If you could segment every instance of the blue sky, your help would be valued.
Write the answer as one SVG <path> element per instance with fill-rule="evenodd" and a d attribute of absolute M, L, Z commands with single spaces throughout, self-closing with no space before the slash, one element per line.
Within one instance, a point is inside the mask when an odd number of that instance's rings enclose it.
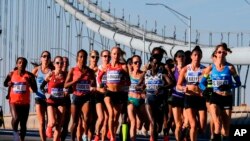
<path fill-rule="evenodd" d="M 146 6 L 145 3 L 161 3 L 165 4 L 186 16 L 192 16 L 192 26 L 194 29 L 212 31 L 227 31 L 225 32 L 232 31 L 250 31 L 249 27 L 250 25 L 249 14 L 250 16 L 250 5 L 244 0 L 183 0 L 128 0 L 122 1 L 118 0 L 102 1 L 103 7 L 107 7 L 109 1 L 111 2 L 111 12 L 114 12 L 114 6 L 116 10 L 116 15 L 122 15 L 122 10 L 124 7 L 127 20 L 128 18 L 128 14 L 132 15 L 131 16 L 131 21 L 137 21 L 137 15 L 140 15 L 142 21 L 149 20 L 147 21 L 153 20 L 157 20 L 159 24 L 164 24 L 168 26 L 174 26 L 172 25 L 180 26 L 180 28 L 184 26 L 173 14 L 163 7 L 157 6 Z"/>
<path fill-rule="evenodd" d="M 162 3 L 166 5 L 188 17 L 191 16 L 192 18 L 192 41 L 194 41 L 196 37 L 196 30 L 198 30 L 200 34 L 200 42 L 205 44 L 209 44 L 209 33 L 212 32 L 213 36 L 212 41 L 213 45 L 219 44 L 222 41 L 228 43 L 228 33 L 229 31 L 229 46 L 249 46 L 250 42 L 250 22 L 249 18 L 250 12 L 250 1 L 242 0 L 124 0 L 105 0 L 101 1 L 99 0 L 99 5 L 108 9 L 109 1 L 110 1 L 111 5 L 111 13 L 122 18 L 123 8 L 125 12 L 125 18 L 128 22 L 130 16 L 130 22 L 136 25 L 138 21 L 138 14 L 140 17 L 140 24 L 145 26 L 145 22 L 147 19 L 147 29 L 150 30 L 154 29 L 155 21 L 157 21 L 157 30 L 159 34 L 162 34 L 162 30 L 165 24 L 166 28 L 166 33 L 168 36 L 172 36 L 174 31 L 174 27 L 176 27 L 177 38 L 184 39 L 184 32 L 187 26 L 180 21 L 176 16 L 167 9 L 161 6 L 148 6 L 144 3 Z M 250 104 L 250 96 L 247 94 L 250 92 L 250 88 L 247 87 L 246 92 L 246 103 Z M 243 67 L 241 75 L 242 84 L 245 80 L 245 73 L 246 67 Z M 241 40 L 240 36 L 241 31 L 243 34 L 243 40 Z M 248 78 L 247 86 L 249 86 L 250 82 Z M 188 20 L 183 20 L 188 24 Z M 237 39 L 237 33 L 239 38 Z M 242 93 L 244 91 L 242 88 Z"/>
<path fill-rule="evenodd" d="M 130 16 L 130 23 L 137 24 L 139 14 L 140 18 L 140 24 L 145 26 L 145 22 L 147 19 L 147 29 L 153 29 L 154 27 L 155 21 L 157 21 L 157 30 L 160 35 L 165 24 L 167 33 L 167 35 L 173 35 L 174 26 L 176 26 L 177 37 L 179 35 L 181 39 L 184 39 L 184 32 L 187 26 L 181 22 L 178 18 L 167 9 L 161 6 L 148 6 L 144 3 L 163 3 L 181 13 L 186 16 L 192 16 L 192 40 L 195 40 L 196 34 L 196 30 L 199 30 L 202 42 L 208 42 L 208 38 L 209 32 L 213 32 L 213 44 L 219 43 L 221 39 L 221 32 L 230 32 L 230 38 L 235 40 L 230 41 L 232 46 L 237 46 L 237 40 L 236 42 L 237 35 L 235 34 L 241 32 L 248 33 L 247 35 L 243 34 L 246 39 L 243 41 L 245 45 L 249 45 L 250 37 L 250 22 L 249 18 L 250 12 L 250 5 L 244 0 L 178 0 L 127 0 L 123 1 L 119 0 L 106 0 L 101 1 L 99 0 L 99 4 L 108 9 L 109 1 L 110 1 L 111 5 L 111 11 L 113 14 L 115 10 L 115 16 L 122 17 L 122 10 L 124 7 L 125 15 L 125 19 L 129 21 L 129 14 Z M 226 43 L 228 37 L 227 33 L 223 33 L 223 39 Z M 183 20 L 186 21 L 188 24 L 188 20 Z"/>

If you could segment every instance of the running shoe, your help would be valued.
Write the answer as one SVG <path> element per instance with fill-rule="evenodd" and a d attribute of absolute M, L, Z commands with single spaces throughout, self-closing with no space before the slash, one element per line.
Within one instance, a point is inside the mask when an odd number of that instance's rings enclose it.
<path fill-rule="evenodd" d="M 111 139 L 111 133 L 109 129 L 107 133 L 107 138 L 110 139 Z"/>
<path fill-rule="evenodd" d="M 110 141 L 116 141 L 115 138 L 110 138 Z"/>
<path fill-rule="evenodd" d="M 99 135 L 95 135 L 94 141 L 99 141 L 100 138 Z"/>
<path fill-rule="evenodd" d="M 148 133 L 146 129 L 144 128 L 142 128 L 141 131 L 141 135 L 146 136 L 148 136 Z"/>
<path fill-rule="evenodd" d="M 82 137 L 82 140 L 84 141 L 88 141 L 88 139 L 87 135 L 84 134 Z"/>
<path fill-rule="evenodd" d="M 52 127 L 50 127 L 48 126 L 46 130 L 46 136 L 49 138 L 53 138 L 53 134 Z"/>

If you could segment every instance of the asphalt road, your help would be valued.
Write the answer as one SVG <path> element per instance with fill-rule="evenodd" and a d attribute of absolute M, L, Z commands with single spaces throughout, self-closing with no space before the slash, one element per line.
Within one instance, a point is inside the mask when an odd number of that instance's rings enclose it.
<path fill-rule="evenodd" d="M 13 141 L 12 131 L 10 130 L 6 130 L 0 129 L 0 141 Z M 38 131 L 27 131 L 27 135 L 26 136 L 25 141 L 40 141 L 40 137 L 39 136 Z M 142 136 L 138 136 L 137 139 L 137 141 L 149 141 L 149 137 Z M 198 141 L 208 141 L 208 139 L 198 139 Z M 66 139 L 66 141 L 70 141 L 70 137 L 68 136 Z M 173 137 L 170 137 L 170 141 L 175 141 Z M 160 136 L 160 140 L 159 138 L 158 141 L 163 141 L 163 140 Z M 47 139 L 47 141 L 52 141 L 52 139 Z M 118 137 L 117 140 L 118 141 L 119 141 Z"/>

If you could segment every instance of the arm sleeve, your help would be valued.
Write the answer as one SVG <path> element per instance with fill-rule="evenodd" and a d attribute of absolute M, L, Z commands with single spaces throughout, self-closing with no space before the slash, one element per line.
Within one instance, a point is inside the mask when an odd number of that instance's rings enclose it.
<path fill-rule="evenodd" d="M 209 76 L 205 75 L 204 75 L 201 80 L 199 84 L 199 88 L 203 91 L 206 89 L 207 85 L 207 77 Z"/>
<path fill-rule="evenodd" d="M 241 81 L 239 76 L 237 75 L 235 76 L 234 77 L 235 83 L 233 83 L 232 87 L 235 88 L 242 86 L 241 85 Z"/>
<path fill-rule="evenodd" d="M 30 77 L 30 81 L 31 87 L 34 93 L 37 93 L 38 90 L 36 80 L 35 81 L 35 77 L 32 73 L 31 79 Z"/>
<path fill-rule="evenodd" d="M 43 81 L 40 87 L 41 91 L 44 93 L 46 93 L 45 87 L 47 83 L 47 81 Z"/>

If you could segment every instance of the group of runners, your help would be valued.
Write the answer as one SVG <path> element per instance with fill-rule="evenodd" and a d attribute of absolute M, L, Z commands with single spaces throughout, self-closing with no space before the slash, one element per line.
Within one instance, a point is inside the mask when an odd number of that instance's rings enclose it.
<path fill-rule="evenodd" d="M 108 140 L 115 141 L 117 131 L 120 131 L 119 138 L 123 141 L 131 140 L 135 141 L 138 131 L 149 134 L 150 141 L 157 141 L 159 133 L 163 132 L 164 137 L 164 141 L 168 141 L 170 128 L 174 134 L 177 141 L 187 140 L 196 141 L 198 134 L 204 134 L 207 122 L 207 112 L 211 117 L 210 121 L 211 139 L 215 141 L 228 140 L 232 107 L 232 89 L 241 86 L 240 79 L 233 65 L 226 61 L 226 55 L 232 51 L 223 43 L 216 46 L 211 58 L 214 62 L 206 67 L 200 63 L 202 56 L 202 51 L 198 45 L 190 52 L 185 52 L 181 49 L 175 53 L 173 60 L 169 59 L 162 63 L 165 50 L 158 46 L 152 50 L 150 59 L 141 69 L 142 61 L 140 55 L 134 55 L 130 58 L 126 60 L 124 58 L 125 52 L 116 46 L 110 50 L 102 50 L 99 55 L 98 51 L 94 50 L 88 53 L 82 49 L 77 52 L 76 65 L 68 70 L 69 62 L 68 57 L 57 56 L 52 60 L 51 55 L 49 51 L 42 51 L 40 58 L 40 63 L 35 65 L 34 69 L 30 72 L 25 69 L 28 63 L 27 58 L 21 57 L 17 58 L 15 68 L 7 76 L 4 82 L 4 86 L 9 88 L 7 98 L 9 102 L 12 118 L 11 125 L 12 123 L 14 141 L 24 141 L 27 129 L 26 126 L 29 114 L 30 102 L 30 94 L 35 93 L 35 106 L 38 122 L 39 120 L 39 133 L 41 141 L 46 141 L 46 138 L 53 138 L 54 141 L 64 141 L 68 133 L 69 127 L 72 141 Z M 20 134 L 17 128 L 20 123 Z"/>

